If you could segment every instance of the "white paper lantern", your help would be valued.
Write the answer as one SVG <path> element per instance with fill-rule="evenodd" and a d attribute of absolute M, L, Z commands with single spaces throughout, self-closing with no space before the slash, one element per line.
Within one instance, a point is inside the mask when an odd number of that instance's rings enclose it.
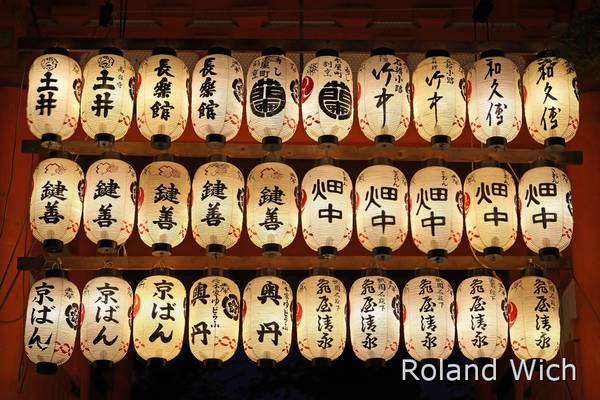
<path fill-rule="evenodd" d="M 189 295 L 189 317 L 188 340 L 191 351 L 194 357 L 208 365 L 214 364 L 220 365 L 234 355 L 238 345 L 240 320 L 240 291 L 235 282 L 230 279 L 220 276 L 209 276 L 197 280 L 191 287 Z"/>
<path fill-rule="evenodd" d="M 208 145 L 212 147 L 219 147 L 236 136 L 240 128 L 243 114 L 244 88 L 243 70 L 239 62 L 231 56 L 231 52 L 226 49 L 217 48 L 209 50 L 208 55 L 199 60 L 194 69 L 192 77 L 192 100 L 191 113 L 194 130 L 199 137 L 207 141 Z"/>
<path fill-rule="evenodd" d="M 382 365 L 396 354 L 399 344 L 400 336 L 401 301 L 398 286 L 388 278 L 376 275 L 371 275 L 359 279 L 354 282 L 349 293 L 350 323 L 349 327 L 352 346 L 355 356 L 371 365 Z"/>
<path fill-rule="evenodd" d="M 522 235 L 526 245 L 531 250 L 538 253 L 543 258 L 556 256 L 570 244 L 573 233 L 573 205 L 570 181 L 566 173 L 557 168 L 548 166 L 543 166 L 528 170 L 522 177 L 519 183 L 519 206 Z"/>
<path fill-rule="evenodd" d="M 579 124 L 579 95 L 577 83 L 577 76 L 572 64 L 566 60 L 553 55 L 543 56 L 527 66 L 523 75 L 523 100 L 525 108 L 525 115 L 529 131 L 534 140 L 547 146 L 561 148 L 576 135 Z"/>
<path fill-rule="evenodd" d="M 29 294 L 27 312 L 25 318 L 24 343 L 26 355 L 32 362 L 36 363 L 38 372 L 43 373 L 55 373 L 57 365 L 61 365 L 68 361 L 75 347 L 75 342 L 79 318 L 80 294 L 77 286 L 68 280 L 64 271 L 52 270 L 47 272 L 47 277 L 37 281 L 32 285 Z"/>
<path fill-rule="evenodd" d="M 432 165 L 417 171 L 410 181 L 410 220 L 412 237 L 415 244 L 420 251 L 427 253 L 430 258 L 444 258 L 457 247 L 461 240 L 463 227 L 463 208 L 462 189 L 460 179 L 455 172 L 445 167 Z"/>
<path fill-rule="evenodd" d="M 560 298 L 556 287 L 551 280 L 540 276 L 525 276 L 514 282 L 510 287 L 508 296 L 509 304 L 508 310 L 511 346 L 516 356 L 522 360 L 537 359 L 550 361 L 557 355 L 560 345 L 560 332 L 561 326 L 559 310 L 560 304 Z"/>
<path fill-rule="evenodd" d="M 98 246 L 98 251 L 102 253 L 112 253 L 129 238 L 133 230 L 135 219 L 137 188 L 137 179 L 135 170 L 127 163 L 118 159 L 104 158 L 93 163 L 89 168 L 86 175 L 86 189 L 83 213 L 84 229 L 88 238 Z"/>
<path fill-rule="evenodd" d="M 314 275 L 303 280 L 297 288 L 296 307 L 297 344 L 303 356 L 314 363 L 320 362 L 327 364 L 341 355 L 345 347 L 346 339 L 346 318 L 347 296 L 343 283 L 338 279 L 330 276 L 320 275 Z"/>
<path fill-rule="evenodd" d="M 171 142 L 177 140 L 183 133 L 187 123 L 189 107 L 188 92 L 189 73 L 186 65 L 181 59 L 177 58 L 176 53 L 173 49 L 165 48 L 156 48 L 150 56 L 142 62 L 138 69 L 137 84 L 138 88 L 136 100 L 137 125 L 143 136 L 150 140 L 153 148 L 160 149 L 165 149 L 169 147 Z"/>
<path fill-rule="evenodd" d="M 140 176 L 138 199 L 138 216 L 137 223 L 140 236 L 145 244 L 152 247 L 153 254 L 170 254 L 172 248 L 180 244 L 185 238 L 189 222 L 188 209 L 190 190 L 190 177 L 184 166 L 171 161 L 155 161 L 144 168 Z"/>
<path fill-rule="evenodd" d="M 308 246 L 322 257 L 331 257 L 348 244 L 352 235 L 353 225 L 352 197 L 352 182 L 348 174 L 341 168 L 331 165 L 320 165 L 308 171 L 302 180 L 301 209 L 303 236 Z"/>
<path fill-rule="evenodd" d="M 410 78 L 408 66 L 404 61 L 396 56 L 392 49 L 373 49 L 370 57 L 361 64 L 357 74 L 357 111 L 360 128 L 366 137 L 378 144 L 389 145 L 403 136 L 408 128 L 411 116 L 410 105 Z"/>
<path fill-rule="evenodd" d="M 348 63 L 340 58 L 336 50 L 325 49 L 317 51 L 315 57 L 306 64 L 303 72 L 301 101 L 303 122 L 304 129 L 310 138 L 326 146 L 334 145 L 345 138 L 349 133 L 353 123 L 353 81 L 352 72 Z"/>
<path fill-rule="evenodd" d="M 415 126 L 419 135 L 436 147 L 444 148 L 459 137 L 465 124 L 466 115 L 465 92 L 465 74 L 459 63 L 450 57 L 448 52 L 440 50 L 434 50 L 427 53 L 425 59 L 419 63 L 412 76 L 413 94 L 413 109 Z"/>
<path fill-rule="evenodd" d="M 356 228 L 359 241 L 367 250 L 371 251 L 377 256 L 386 257 L 402 246 L 408 233 L 408 186 L 406 178 L 400 170 L 391 165 L 375 165 L 367 168 L 361 172 L 356 181 L 355 209 L 356 213 Z"/>
<path fill-rule="evenodd" d="M 285 280 L 274 276 L 267 276 L 256 277 L 245 286 L 243 297 L 242 320 L 243 344 L 245 353 L 252 361 L 265 366 L 272 365 L 281 361 L 288 355 L 292 340 L 292 333 L 293 293 L 291 288 Z"/>
<path fill-rule="evenodd" d="M 263 50 L 262 56 L 257 58 L 250 64 L 246 81 L 247 89 L 246 114 L 248 129 L 254 139 L 263 143 L 263 147 L 268 150 L 276 150 L 281 148 L 281 143 L 289 140 L 295 133 L 299 118 L 299 74 L 296 66 L 292 60 L 286 57 L 284 50 L 273 48 Z"/>
<path fill-rule="evenodd" d="M 291 244 L 296 235 L 298 224 L 298 208 L 297 204 L 298 180 L 297 176 L 293 169 L 283 163 L 275 162 L 267 162 L 257 165 L 250 173 L 247 178 L 246 199 L 247 203 L 246 220 L 248 236 L 255 245 L 263 249 L 263 253 L 274 254 L 280 254 L 281 250 Z"/>
<path fill-rule="evenodd" d="M 115 270 L 109 272 L 112 276 L 100 276 L 89 281 L 84 288 L 82 294 L 80 340 L 80 345 L 82 353 L 88 361 L 111 365 L 123 359 L 129 348 L 131 332 L 131 318 L 133 314 L 133 292 L 128 282 L 115 275 Z"/>
<path fill-rule="evenodd" d="M 134 306 L 133 333 L 134 346 L 139 356 L 145 360 L 162 364 L 175 358 L 179 353 L 181 349 L 185 331 L 185 319 L 186 291 L 184 285 L 176 278 L 166 275 L 152 275 L 142 280 L 135 289 Z"/>
<path fill-rule="evenodd" d="M 498 50 L 489 50 L 481 54 L 481 58 L 473 64 L 467 75 L 467 97 L 470 126 L 474 136 L 481 142 L 486 144 L 490 147 L 502 148 L 516 137 L 519 132 L 522 122 L 522 106 L 520 89 L 521 81 L 519 70 L 515 63 L 504 56 L 504 53 Z"/>
<path fill-rule="evenodd" d="M 466 177 L 464 185 L 464 202 L 465 228 L 470 245 L 477 251 L 483 252 L 485 256 L 493 258 L 510 248 L 515 243 L 518 227 L 518 223 L 516 206 L 517 198 L 516 186 L 512 177 L 509 172 L 496 166 L 477 168 Z"/>
<path fill-rule="evenodd" d="M 29 82 L 27 102 L 27 120 L 30 132 L 40 139 L 49 147 L 56 147 L 56 143 L 72 136 L 77 126 L 79 118 L 82 78 L 81 69 L 75 60 L 70 58 L 67 50 L 60 48 L 48 48 L 45 53 L 34 60 L 29 71 Z"/>
<path fill-rule="evenodd" d="M 225 250 L 236 244 L 241 235 L 245 199 L 244 192 L 244 178 L 240 170 L 232 164 L 224 161 L 213 161 L 200 166 L 194 175 L 191 217 L 192 221 L 192 230 L 194 238 L 199 245 L 206 249 L 209 254 L 223 254 Z"/>
<path fill-rule="evenodd" d="M 507 295 L 502 281 L 495 277 L 479 275 L 463 280 L 457 289 L 456 298 L 456 319 L 458 342 L 461 351 L 468 359 L 473 360 L 489 358 L 498 359 L 503 355 L 507 346 L 508 338 Z"/>
<path fill-rule="evenodd" d="M 29 211 L 30 226 L 33 236 L 44 245 L 44 249 L 49 252 L 61 252 L 64 244 L 71 242 L 77 234 L 81 220 L 85 187 L 84 174 L 80 167 L 74 162 L 65 158 L 48 158 L 39 163 L 33 174 L 33 185 Z"/>
<path fill-rule="evenodd" d="M 423 275 L 411 279 L 403 289 L 402 300 L 404 335 L 405 346 L 410 356 L 418 361 L 433 359 L 446 359 L 453 351 L 455 334 L 454 313 L 454 294 L 451 286 L 448 281 L 438 276 L 428 275 Z"/>
<path fill-rule="evenodd" d="M 88 136 L 105 145 L 123 138 L 129 129 L 131 124 L 135 92 L 135 71 L 130 62 L 124 58 L 121 50 L 114 48 L 107 48 L 100 50 L 99 55 L 92 57 L 87 63 L 83 72 L 84 84 L 81 99 L 81 121 L 83 129 Z"/>

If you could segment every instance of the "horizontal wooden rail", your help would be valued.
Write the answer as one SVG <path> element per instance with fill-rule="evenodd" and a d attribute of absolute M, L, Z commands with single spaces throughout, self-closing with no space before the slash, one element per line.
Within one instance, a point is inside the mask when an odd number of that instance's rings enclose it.
<path fill-rule="evenodd" d="M 295 159 L 314 160 L 327 156 L 341 160 L 367 160 L 377 157 L 385 157 L 398 161 L 423 161 L 433 158 L 441 158 L 449 162 L 475 162 L 491 159 L 504 163 L 527 164 L 541 159 L 553 161 L 560 164 L 583 164 L 583 151 L 548 152 L 542 149 L 507 149 L 503 151 L 496 151 L 485 148 L 472 148 L 452 147 L 447 150 L 435 150 L 430 147 L 418 147 L 396 146 L 387 149 L 369 145 L 359 146 L 341 144 L 329 150 L 320 148 L 317 144 L 312 145 L 284 144 L 283 149 L 275 153 L 287 159 Z M 205 143 L 173 142 L 168 152 L 177 156 L 185 158 L 203 158 L 213 154 L 224 154 L 232 158 L 259 159 L 267 155 L 260 144 L 228 144 L 221 150 L 210 149 Z M 151 148 L 149 142 L 117 142 L 112 149 L 127 156 L 149 157 L 166 152 Z M 79 155 L 98 155 L 107 150 L 98 146 L 92 141 L 67 141 L 62 142 L 62 150 Z M 36 140 L 23 140 L 21 147 L 22 153 L 31 153 L 46 154 L 49 150 L 41 146 L 40 142 Z"/>
<path fill-rule="evenodd" d="M 217 266 L 221 268 L 233 270 L 256 270 L 266 267 L 270 267 L 285 270 L 307 270 L 311 268 L 323 267 L 339 270 L 359 270 L 368 268 L 373 266 L 373 258 L 369 256 L 339 256 L 330 260 L 322 260 L 315 256 L 288 256 L 274 257 L 252 256 L 225 256 L 218 259 L 215 265 L 214 257 L 202 256 L 171 256 L 165 257 L 143 256 L 126 256 L 105 258 L 101 256 L 65 256 L 60 258 L 63 268 L 69 270 L 96 270 L 106 266 L 105 261 L 110 261 L 113 268 L 125 270 L 149 270 L 161 263 L 166 267 L 176 270 L 200 270 Z M 466 270 L 480 267 L 478 261 L 471 256 L 450 256 L 445 262 L 437 263 L 429 260 L 424 256 L 398 256 L 386 261 L 377 262 L 378 267 L 389 270 L 414 270 L 418 268 L 433 267 L 445 270 Z M 533 256 L 506 256 L 495 262 L 479 259 L 488 267 L 499 270 L 520 270 L 526 267 Z M 46 258 L 40 257 L 19 257 L 17 267 L 22 270 L 37 269 L 44 267 L 47 262 Z M 561 257 L 556 260 L 545 265 L 547 269 L 558 270 L 567 270 L 572 268 L 571 257 Z"/>

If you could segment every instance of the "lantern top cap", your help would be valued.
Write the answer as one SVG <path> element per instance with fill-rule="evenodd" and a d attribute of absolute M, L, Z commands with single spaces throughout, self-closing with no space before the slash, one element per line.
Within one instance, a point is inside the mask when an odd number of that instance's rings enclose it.
<path fill-rule="evenodd" d="M 556 163 L 554 161 L 550 160 L 543 159 L 539 159 L 531 163 L 531 169 L 541 167 L 556 167 Z"/>
<path fill-rule="evenodd" d="M 231 56 L 232 52 L 231 53 L 231 49 L 225 47 L 219 46 L 215 46 L 208 49 L 207 52 L 208 55 L 222 55 Z"/>
<path fill-rule="evenodd" d="M 286 54 L 285 50 L 281 49 L 283 48 L 276 47 L 272 46 L 274 47 L 268 47 L 263 49 L 261 53 L 262 56 L 272 56 L 270 55 L 279 56 L 285 56 Z"/>
<path fill-rule="evenodd" d="M 430 49 L 432 50 L 428 50 L 425 54 L 425 58 L 438 57 L 450 57 L 450 52 L 446 51 L 448 50 L 440 49 Z"/>
<path fill-rule="evenodd" d="M 45 49 L 43 54 L 46 55 L 53 54 L 57 54 L 61 55 L 68 56 L 70 55 L 68 50 L 66 48 L 60 47 L 49 47 Z"/>
<path fill-rule="evenodd" d="M 339 53 L 338 50 L 329 48 L 324 48 L 316 51 L 315 56 L 316 57 L 326 56 L 339 57 Z"/>
<path fill-rule="evenodd" d="M 176 158 L 175 155 L 174 155 L 170 153 L 159 153 L 154 156 L 153 161 L 166 161 L 175 162 Z"/>
<path fill-rule="evenodd" d="M 211 154 L 208 158 L 208 162 L 229 162 L 228 157 L 224 154 L 218 153 L 216 154 Z"/>
<path fill-rule="evenodd" d="M 532 276 L 543 277 L 544 277 L 544 271 L 541 267 L 534 264 L 530 264 L 523 270 L 522 277 Z"/>
<path fill-rule="evenodd" d="M 505 57 L 505 55 L 504 51 L 497 49 L 487 49 L 489 50 L 482 51 L 480 54 L 480 58 L 493 57 Z"/>
<path fill-rule="evenodd" d="M 158 46 L 160 47 L 155 47 L 152 52 L 152 55 L 166 55 L 177 56 L 176 52 L 173 48 L 165 46 Z"/>
<path fill-rule="evenodd" d="M 171 271 L 167 268 L 163 266 L 159 266 L 152 268 L 149 273 L 149 276 L 155 276 L 160 275 L 171 276 Z"/>
<path fill-rule="evenodd" d="M 395 56 L 396 54 L 394 50 L 390 48 L 384 47 L 381 47 L 377 48 L 371 49 L 370 56 L 394 55 Z"/>
<path fill-rule="evenodd" d="M 98 271 L 96 275 L 98 277 L 122 277 L 122 275 L 121 271 L 111 267 L 104 267 L 99 270 Z"/>
<path fill-rule="evenodd" d="M 439 276 L 439 269 L 434 268 L 430 268 L 424 267 L 426 268 L 419 268 L 415 270 L 415 277 L 430 276 Z"/>
<path fill-rule="evenodd" d="M 432 158 L 427 160 L 426 161 L 425 163 L 426 167 L 438 166 L 436 167 L 446 167 L 447 165 L 446 161 L 440 158 Z"/>
<path fill-rule="evenodd" d="M 536 58 L 539 59 L 549 57 L 559 57 L 559 51 L 554 49 L 544 49 L 536 54 Z"/>
<path fill-rule="evenodd" d="M 121 56 L 121 58 L 124 54 L 123 52 L 120 48 L 114 47 L 104 47 L 100 49 L 98 54 L 101 55 L 112 55 Z"/>
<path fill-rule="evenodd" d="M 495 167 L 499 167 L 499 165 L 498 161 L 491 159 L 487 159 L 485 160 L 481 160 L 481 161 L 477 163 L 477 168 Z"/>
<path fill-rule="evenodd" d="M 46 270 L 45 277 L 50 278 L 54 277 L 63 278 L 68 278 L 68 274 L 67 271 L 61 268 L 56 268 L 52 269 Z"/>
<path fill-rule="evenodd" d="M 482 267 L 478 267 L 480 268 L 476 268 L 469 270 L 469 275 L 470 277 L 483 276 L 493 276 L 493 272 L 490 268 Z"/>
<path fill-rule="evenodd" d="M 62 150 L 53 150 L 48 153 L 48 157 L 51 158 L 57 158 L 66 159 L 70 160 L 71 159 L 70 155 L 72 155 L 70 153 Z"/>
<path fill-rule="evenodd" d="M 121 160 L 124 158 L 123 157 L 122 153 L 115 151 L 105 151 L 101 153 L 101 159 L 114 159 Z"/>

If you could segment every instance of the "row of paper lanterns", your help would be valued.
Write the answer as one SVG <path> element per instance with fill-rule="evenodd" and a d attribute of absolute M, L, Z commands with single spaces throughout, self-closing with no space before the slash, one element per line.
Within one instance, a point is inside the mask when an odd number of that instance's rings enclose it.
<path fill-rule="evenodd" d="M 514 282 L 507 293 L 502 281 L 488 273 L 476 274 L 460 283 L 455 297 L 451 284 L 436 274 L 419 274 L 407 283 L 402 292 L 392 280 L 380 275 L 368 275 L 355 281 L 348 295 L 341 281 L 330 275 L 313 275 L 302 281 L 296 291 L 295 313 L 293 290 L 286 281 L 274 275 L 259 276 L 248 283 L 240 300 L 240 291 L 235 282 L 222 276 L 208 276 L 195 281 L 188 294 L 179 280 L 163 272 L 144 278 L 133 292 L 129 284 L 113 272 L 95 278 L 86 284 L 81 298 L 77 287 L 66 278 L 63 270 L 50 270 L 47 277 L 35 282 L 30 290 L 24 338 L 25 351 L 41 372 L 50 372 L 70 358 L 74 349 L 77 331 L 80 326 L 79 345 L 88 361 L 111 364 L 122 359 L 132 343 L 139 357 L 161 365 L 179 355 L 183 345 L 187 318 L 187 339 L 191 352 L 198 360 L 219 365 L 233 356 L 238 346 L 240 320 L 242 327 L 242 348 L 251 360 L 260 364 L 273 364 L 281 361 L 288 355 L 292 342 L 292 328 L 296 325 L 297 345 L 303 357 L 316 363 L 327 363 L 339 357 L 345 348 L 348 318 L 351 345 L 357 358 L 372 364 L 383 364 L 394 356 L 400 345 L 401 320 L 406 351 L 416 360 L 445 359 L 451 354 L 457 337 L 460 350 L 470 360 L 501 358 L 509 344 L 519 359 L 537 359 L 550 360 L 556 356 L 560 343 L 559 293 L 552 281 L 540 275 L 527 275 Z"/>
<path fill-rule="evenodd" d="M 245 209 L 247 233 L 252 242 L 268 254 L 279 254 L 296 236 L 299 221 L 298 204 L 300 209 L 302 234 L 308 246 L 323 257 L 332 257 L 349 243 L 356 218 L 356 233 L 360 243 L 377 256 L 386 257 L 402 246 L 410 230 L 415 246 L 431 258 L 444 258 L 458 246 L 463 234 L 463 222 L 470 245 L 477 251 L 493 257 L 512 247 L 517 237 L 519 209 L 522 236 L 527 246 L 542 257 L 556 256 L 569 245 L 573 231 L 572 193 L 568 176 L 555 166 L 538 166 L 527 171 L 522 177 L 517 188 L 510 173 L 495 164 L 476 169 L 467 176 L 463 185 L 458 175 L 437 160 L 430 160 L 429 165 L 415 173 L 409 185 L 405 176 L 398 168 L 387 164 L 372 165 L 357 176 L 355 188 L 347 171 L 330 164 L 319 165 L 308 171 L 300 184 L 292 168 L 280 162 L 262 162 L 250 172 L 246 183 L 240 169 L 225 161 L 211 161 L 199 167 L 191 183 L 187 169 L 174 161 L 154 161 L 140 173 L 139 189 L 135 170 L 121 159 L 105 158 L 92 163 L 85 175 L 77 163 L 65 158 L 48 158 L 39 164 L 34 173 L 30 212 L 30 223 L 33 235 L 49 252 L 58 252 L 76 236 L 83 216 L 83 227 L 88 238 L 96 244 L 101 252 L 113 252 L 128 239 L 134 229 L 137 204 L 137 228 L 142 240 L 158 254 L 167 254 L 185 238 L 190 220 L 194 239 L 211 254 L 219 254 L 236 244 L 241 235 Z"/>
<path fill-rule="evenodd" d="M 56 142 L 70 138 L 80 120 L 87 135 L 105 144 L 124 138 L 135 118 L 139 131 L 157 148 L 166 148 L 183 134 L 190 112 L 193 128 L 197 135 L 212 144 L 221 145 L 235 137 L 241 126 L 244 109 L 250 134 L 269 149 L 276 149 L 293 136 L 299 123 L 301 106 L 303 127 L 310 138 L 320 143 L 333 144 L 344 139 L 352 128 L 355 99 L 360 128 L 369 139 L 382 144 L 390 144 L 404 136 L 411 120 L 411 109 L 417 131 L 424 140 L 443 148 L 459 137 L 468 118 L 474 137 L 490 146 L 503 146 L 517 136 L 523 120 L 523 105 L 529 132 L 538 143 L 561 147 L 575 136 L 579 122 L 579 110 L 576 72 L 569 62 L 548 52 L 542 54 L 526 68 L 522 79 L 516 64 L 499 51 L 485 51 L 467 73 L 446 51 L 429 51 L 410 76 L 408 66 L 389 49 L 376 49 L 358 70 L 356 95 L 350 66 L 333 50 L 321 50 L 305 66 L 301 81 L 296 65 L 279 49 L 269 49 L 251 63 L 245 81 L 242 67 L 226 48 L 213 49 L 197 63 L 190 77 L 187 67 L 171 48 L 158 48 L 142 62 L 136 75 L 133 67 L 117 48 L 103 49 L 88 61 L 83 71 L 64 49 L 52 48 L 35 60 L 30 68 L 27 114 L 30 131 L 44 142 Z"/>

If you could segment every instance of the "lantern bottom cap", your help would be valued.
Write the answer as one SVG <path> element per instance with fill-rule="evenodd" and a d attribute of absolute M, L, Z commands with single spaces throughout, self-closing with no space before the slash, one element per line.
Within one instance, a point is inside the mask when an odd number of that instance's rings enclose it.
<path fill-rule="evenodd" d="M 166 243 L 156 243 L 152 244 L 152 255 L 156 256 L 160 256 L 171 255 L 172 250 L 172 246 L 170 244 Z"/>
<path fill-rule="evenodd" d="M 97 242 L 97 249 L 98 253 L 105 254 L 115 254 L 117 250 L 118 245 L 116 241 L 108 239 L 102 239 Z"/>
<path fill-rule="evenodd" d="M 496 246 L 492 246 L 484 248 L 483 253 L 485 259 L 487 260 L 496 261 L 501 259 L 502 257 L 502 251 L 503 251 L 502 247 Z"/>
<path fill-rule="evenodd" d="M 270 359 L 264 358 L 266 359 L 261 359 L 257 360 L 257 364 L 258 368 L 263 369 L 271 369 L 275 368 L 276 364 L 276 361 L 272 359 Z"/>
<path fill-rule="evenodd" d="M 372 358 L 367 360 L 366 360 L 365 364 L 367 368 L 383 368 L 387 365 L 385 359 L 381 358 Z"/>
<path fill-rule="evenodd" d="M 449 136 L 445 135 L 435 135 L 431 137 L 431 144 L 433 149 L 438 150 L 446 150 L 450 148 L 451 144 L 451 139 Z"/>
<path fill-rule="evenodd" d="M 538 253 L 539 257 L 542 261 L 552 261 L 558 258 L 560 255 L 559 249 L 555 247 L 548 247 L 544 248 L 541 248 Z"/>
<path fill-rule="evenodd" d="M 208 359 L 203 360 L 203 367 L 209 370 L 215 370 L 219 369 L 223 367 L 223 360 L 219 359 L 212 358 L 208 358 Z"/>
<path fill-rule="evenodd" d="M 276 136 L 267 136 L 262 139 L 262 146 L 263 150 L 269 152 L 278 151 L 282 149 L 282 143 L 283 143 L 281 138 Z"/>
<path fill-rule="evenodd" d="M 323 149 L 327 149 L 335 147 L 338 143 L 338 137 L 334 135 L 323 135 L 318 138 L 319 147 Z"/>
<path fill-rule="evenodd" d="M 498 136 L 494 136 L 489 138 L 486 140 L 486 146 L 491 149 L 496 151 L 500 151 L 505 149 L 508 143 L 506 138 L 504 137 Z"/>
<path fill-rule="evenodd" d="M 374 248 L 373 247 L 372 253 L 374 257 L 378 260 L 387 260 L 391 258 L 392 254 L 392 250 L 390 247 L 384 246 L 379 246 Z"/>
<path fill-rule="evenodd" d="M 103 148 L 110 147 L 114 144 L 115 140 L 115 139 L 114 135 L 107 133 L 97 133 L 94 138 L 98 146 Z"/>
<path fill-rule="evenodd" d="M 105 370 L 110 369 L 112 368 L 114 364 L 113 361 L 107 360 L 97 360 L 92 362 L 92 368 L 96 369 Z"/>
<path fill-rule="evenodd" d="M 544 145 L 546 150 L 549 151 L 562 151 L 564 150 L 566 146 L 566 142 L 564 138 L 560 137 L 551 137 L 546 139 L 545 138 Z"/>
<path fill-rule="evenodd" d="M 170 136 L 163 134 L 156 134 L 151 136 L 151 147 L 154 149 L 160 150 L 164 150 L 169 148 L 171 144 L 171 140 Z"/>
<path fill-rule="evenodd" d="M 57 364 L 52 363 L 48 362 L 41 362 L 36 364 L 36 369 L 37 373 L 42 374 L 48 375 L 55 374 L 57 371 Z"/>
<path fill-rule="evenodd" d="M 167 364 L 167 360 L 163 358 L 156 357 L 152 357 L 147 360 L 147 366 L 150 368 L 162 368 L 166 367 Z"/>
<path fill-rule="evenodd" d="M 432 249 L 427 252 L 427 258 L 436 262 L 442 262 L 446 260 L 448 256 L 448 251 L 444 249 Z"/>
<path fill-rule="evenodd" d="M 337 254 L 337 248 L 333 246 L 322 246 L 318 248 L 318 253 L 320 258 L 329 259 L 334 258 Z"/>
<path fill-rule="evenodd" d="M 43 247 L 46 252 L 51 253 L 61 253 L 63 249 L 64 245 L 64 244 L 61 240 L 55 239 L 45 239 L 43 242 Z"/>
<path fill-rule="evenodd" d="M 226 246 L 219 244 L 208 244 L 206 248 L 206 253 L 208 256 L 219 257 L 224 255 L 226 250 Z"/>
<path fill-rule="evenodd" d="M 383 134 L 381 135 L 377 135 L 375 138 L 374 142 L 377 147 L 383 148 L 387 148 L 392 147 L 395 141 L 395 137 L 391 135 Z"/>
<path fill-rule="evenodd" d="M 44 133 L 41 138 L 41 143 L 42 147 L 43 147 L 51 149 L 59 149 L 62 141 L 62 139 L 60 135 L 52 133 Z"/>
<path fill-rule="evenodd" d="M 208 147 L 212 149 L 217 149 L 221 148 L 225 145 L 226 141 L 226 140 L 225 136 L 220 134 L 213 133 L 211 134 L 206 135 L 205 140 Z"/>
<path fill-rule="evenodd" d="M 276 243 L 267 243 L 262 246 L 262 252 L 263 256 L 280 256 L 282 251 L 282 247 L 280 244 Z"/>
<path fill-rule="evenodd" d="M 311 360 L 311 363 L 313 367 L 318 368 L 326 368 L 331 366 L 332 359 L 325 357 L 316 357 Z"/>

